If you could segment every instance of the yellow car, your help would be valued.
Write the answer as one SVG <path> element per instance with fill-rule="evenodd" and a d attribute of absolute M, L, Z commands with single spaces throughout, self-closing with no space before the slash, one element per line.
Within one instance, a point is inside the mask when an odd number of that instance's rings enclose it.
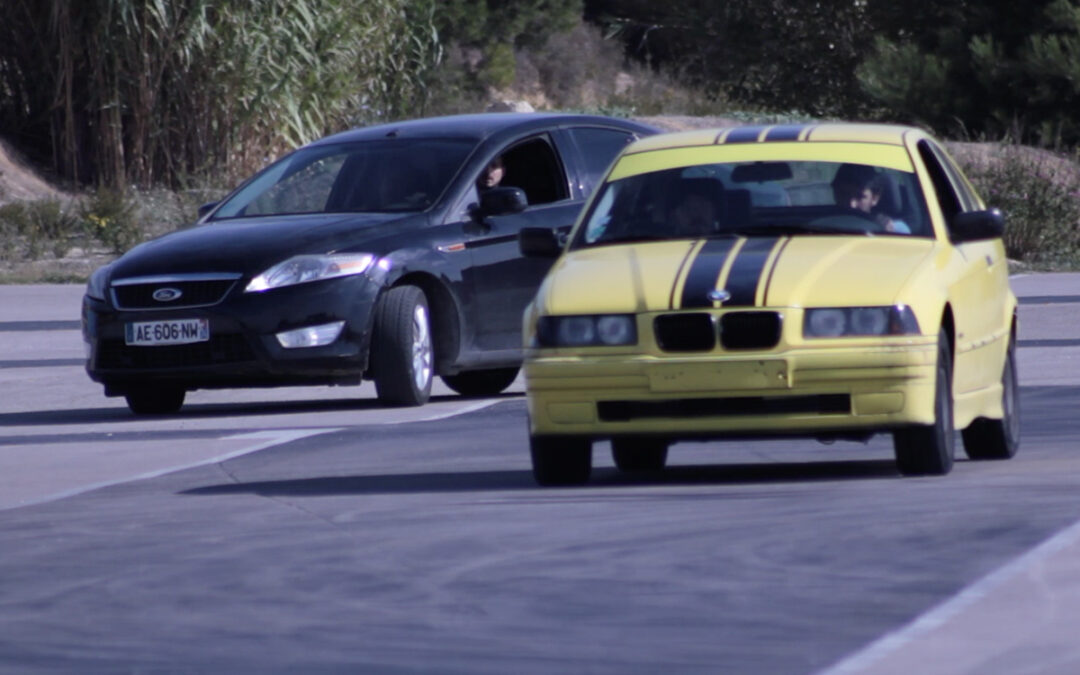
<path fill-rule="evenodd" d="M 617 159 L 562 246 L 552 230 L 522 231 L 519 244 L 526 255 L 559 257 L 524 314 L 525 371 L 534 477 L 542 485 L 579 484 L 589 480 L 593 440 L 610 439 L 616 466 L 625 472 L 662 470 L 671 443 L 685 439 L 786 436 L 845 439 L 892 433 L 898 470 L 905 475 L 946 474 L 953 467 L 955 429 L 960 429 L 966 454 L 974 460 L 1013 457 L 1020 441 L 1016 369 L 1017 301 L 1009 286 L 1001 212 L 987 207 L 939 143 L 919 129 L 902 126 L 834 123 L 730 128 L 654 136 L 632 143 Z"/>

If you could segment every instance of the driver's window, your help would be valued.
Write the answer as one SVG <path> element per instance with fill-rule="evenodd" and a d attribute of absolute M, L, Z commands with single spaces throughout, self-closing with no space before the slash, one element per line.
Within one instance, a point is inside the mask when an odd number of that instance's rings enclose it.
<path fill-rule="evenodd" d="M 499 185 L 520 188 L 525 192 L 529 205 L 545 204 L 567 199 L 569 195 L 568 183 L 564 169 L 550 142 L 545 137 L 539 137 L 514 146 L 501 154 L 505 174 Z"/>

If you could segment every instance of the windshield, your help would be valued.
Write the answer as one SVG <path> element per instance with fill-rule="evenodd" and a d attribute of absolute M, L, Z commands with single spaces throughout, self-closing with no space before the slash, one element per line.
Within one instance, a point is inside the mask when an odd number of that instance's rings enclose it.
<path fill-rule="evenodd" d="M 388 139 L 384 140 L 320 145 L 301 149 L 264 170 L 223 204 L 214 215 L 214 219 L 309 213 L 354 212 L 405 212 L 425 210 L 435 202 L 461 167 L 473 146 L 471 141 L 444 139 Z"/>
<path fill-rule="evenodd" d="M 707 164 L 635 175 L 604 184 L 574 241 L 576 247 L 623 242 L 719 236 L 769 236 L 779 234 L 883 234 L 899 236 L 933 236 L 925 201 L 914 173 L 860 164 L 805 161 Z"/>

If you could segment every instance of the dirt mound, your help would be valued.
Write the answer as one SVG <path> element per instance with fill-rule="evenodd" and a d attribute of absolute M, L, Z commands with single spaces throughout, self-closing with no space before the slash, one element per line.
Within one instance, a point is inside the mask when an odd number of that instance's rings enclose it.
<path fill-rule="evenodd" d="M 65 197 L 64 193 L 50 185 L 35 173 L 31 167 L 4 141 L 0 139 L 0 204 L 18 200 L 34 200 Z"/>

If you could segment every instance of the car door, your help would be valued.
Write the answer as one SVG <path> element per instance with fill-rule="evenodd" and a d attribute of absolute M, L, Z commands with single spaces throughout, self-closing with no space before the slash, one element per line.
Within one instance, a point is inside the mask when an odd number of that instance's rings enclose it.
<path fill-rule="evenodd" d="M 553 260 L 521 257 L 517 234 L 524 227 L 570 228 L 582 205 L 582 194 L 570 184 L 566 161 L 552 133 L 544 132 L 518 141 L 498 150 L 489 158 L 502 157 L 505 174 L 499 187 L 519 187 L 526 195 L 528 206 L 519 213 L 481 217 L 461 216 L 468 220 L 462 225 L 469 265 L 463 272 L 463 280 L 471 300 L 465 309 L 469 324 L 465 332 L 466 348 L 486 353 L 486 358 L 498 361 L 517 358 L 521 348 L 521 318 L 525 307 L 532 298 Z M 478 203 L 475 187 L 466 202 Z"/>
<path fill-rule="evenodd" d="M 953 259 L 949 261 L 951 283 L 949 294 L 955 322 L 956 342 L 954 381 L 956 394 L 961 394 L 977 390 L 996 382 L 1000 374 L 995 366 L 999 362 L 1000 350 L 996 349 L 996 341 L 1004 337 L 1008 328 L 1003 326 L 1001 309 L 1005 304 L 1008 291 L 1007 264 L 1002 243 L 999 239 L 956 243 L 953 248 Z M 921 140 L 918 149 L 932 180 L 936 196 L 948 228 L 957 212 L 981 210 L 984 206 L 943 150 L 927 140 Z"/>

